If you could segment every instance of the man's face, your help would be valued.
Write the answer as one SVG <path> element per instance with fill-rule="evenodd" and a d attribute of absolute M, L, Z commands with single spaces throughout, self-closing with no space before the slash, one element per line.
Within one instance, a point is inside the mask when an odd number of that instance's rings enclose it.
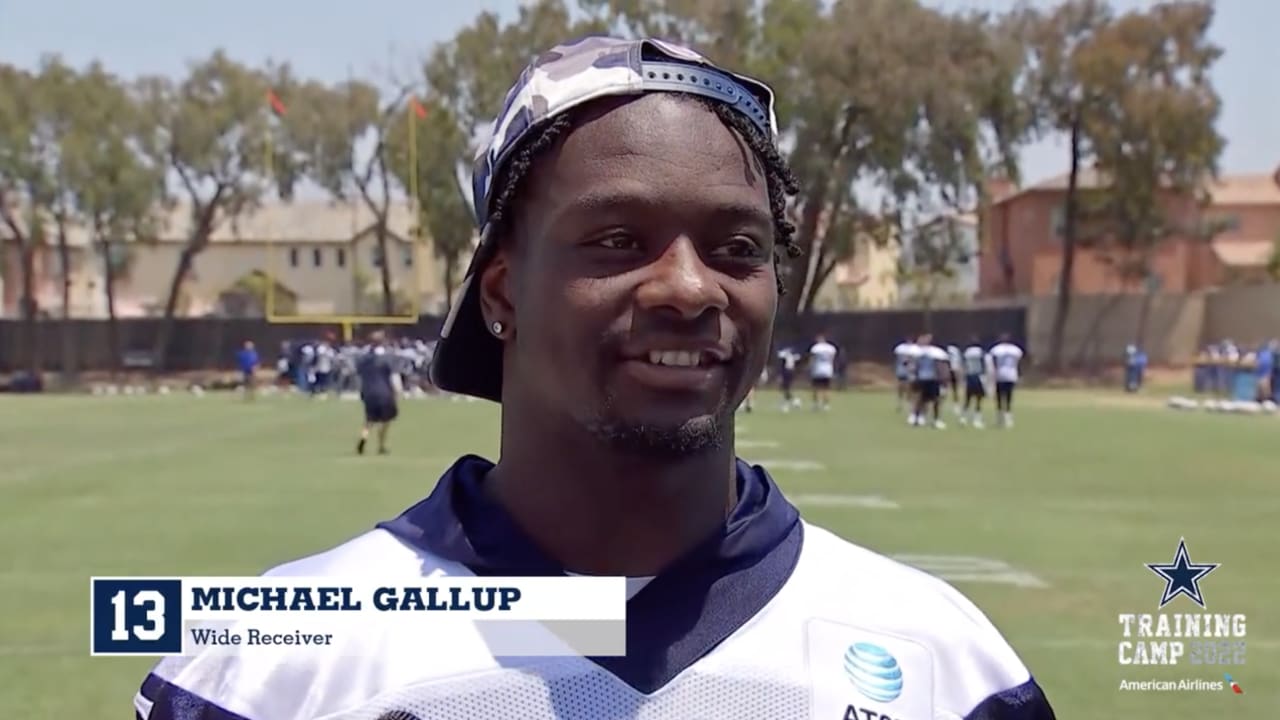
<path fill-rule="evenodd" d="M 615 445 L 637 452 L 681 455 L 720 445 L 734 413 L 765 364 L 777 302 L 773 223 L 764 171 L 746 143 L 703 106 L 662 93 L 595 106 L 558 146 L 536 161 L 515 216 L 514 246 L 502 255 L 515 336 L 507 343 L 504 379 L 542 412 L 569 417 Z"/>

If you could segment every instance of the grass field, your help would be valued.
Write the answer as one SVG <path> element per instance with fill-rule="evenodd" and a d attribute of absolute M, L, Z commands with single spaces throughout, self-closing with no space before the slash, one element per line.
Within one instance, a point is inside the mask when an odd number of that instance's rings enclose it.
<path fill-rule="evenodd" d="M 755 413 L 741 416 L 740 455 L 766 463 L 810 520 L 885 554 L 915 556 L 916 563 L 971 575 L 953 581 L 994 619 L 1038 676 L 1062 719 L 1273 718 L 1280 716 L 1280 578 L 1275 571 L 1280 528 L 1280 419 L 1173 412 L 1139 398 L 1047 390 L 1020 395 L 1016 429 L 972 431 L 954 425 L 944 432 L 909 429 L 893 411 L 891 397 L 876 393 L 839 395 L 830 414 L 779 413 L 774 395 L 762 394 Z M 130 699 L 151 660 L 88 657 L 87 580 L 90 575 L 250 575 L 277 563 L 325 549 L 388 518 L 429 492 L 437 474 L 462 451 L 491 455 L 496 448 L 497 408 L 487 403 L 406 401 L 390 457 L 353 457 L 354 403 L 279 397 L 246 404 L 230 396 L 0 397 L 0 672 L 0 717 L 50 720 L 130 717 Z M 1169 561 L 1184 535 L 1193 561 L 1223 564 L 1200 583 L 1209 611 L 1248 614 L 1247 664 L 1229 669 L 1246 694 L 1120 692 L 1120 679 L 1222 679 L 1222 667 L 1119 667 L 1120 613 L 1155 613 L 1164 583 L 1142 564 Z M 1166 611 L 1199 610 L 1180 597 Z"/>

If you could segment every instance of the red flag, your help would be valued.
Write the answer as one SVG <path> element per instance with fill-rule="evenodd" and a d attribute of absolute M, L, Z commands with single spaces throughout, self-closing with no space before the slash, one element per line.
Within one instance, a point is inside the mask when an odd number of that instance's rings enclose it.
<path fill-rule="evenodd" d="M 268 101 L 274 113 L 278 116 L 283 116 L 285 113 L 285 106 L 274 90 L 268 89 L 267 94 Z"/>
<path fill-rule="evenodd" d="M 428 113 L 427 108 L 415 98 L 410 97 L 411 106 L 415 114 L 420 120 L 426 118 Z"/>

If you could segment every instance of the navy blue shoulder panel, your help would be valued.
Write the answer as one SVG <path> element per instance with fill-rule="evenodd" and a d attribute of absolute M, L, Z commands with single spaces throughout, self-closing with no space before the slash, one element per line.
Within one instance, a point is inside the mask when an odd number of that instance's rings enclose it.
<path fill-rule="evenodd" d="M 763 468 L 737 461 L 738 501 L 721 530 L 658 576 L 629 602 L 627 612 L 627 656 L 591 659 L 638 691 L 647 694 L 658 690 L 754 617 L 786 583 L 798 562 L 803 541 L 803 527 L 797 510 L 786 500 Z M 445 559 L 463 564 L 478 575 L 536 576 L 564 575 L 564 568 L 543 555 L 502 508 L 482 491 L 481 484 L 493 463 L 476 456 L 464 456 L 445 473 L 430 496 L 396 518 L 378 525 L 408 543 Z"/>
<path fill-rule="evenodd" d="M 965 720 L 1056 720 L 1056 716 L 1043 691 L 1032 677 L 1021 685 L 1000 692 L 988 697 L 963 718 Z"/>
<path fill-rule="evenodd" d="M 251 720 L 227 710 L 210 701 L 169 682 L 152 673 L 147 676 L 141 687 L 140 694 L 154 704 L 150 713 L 145 719 L 136 713 L 140 720 Z"/>

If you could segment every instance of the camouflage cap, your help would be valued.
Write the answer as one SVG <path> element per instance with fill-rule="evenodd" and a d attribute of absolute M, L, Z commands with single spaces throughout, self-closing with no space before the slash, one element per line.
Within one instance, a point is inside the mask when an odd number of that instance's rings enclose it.
<path fill-rule="evenodd" d="M 446 318 L 431 366 L 431 382 L 446 391 L 499 401 L 502 387 L 502 343 L 486 328 L 479 304 L 478 277 L 492 254 L 494 242 L 489 224 L 495 183 L 505 162 L 521 143 L 551 119 L 588 102 L 606 97 L 665 92 L 689 93 L 713 99 L 734 108 L 770 140 L 777 140 L 774 94 L 763 82 L 719 68 L 693 50 L 655 38 L 634 40 L 601 36 L 590 36 L 559 45 L 533 59 L 508 92 L 503 105 L 493 123 L 488 141 L 481 146 L 474 164 L 472 181 L 474 213 L 481 240 L 461 285 L 459 298 Z"/>

